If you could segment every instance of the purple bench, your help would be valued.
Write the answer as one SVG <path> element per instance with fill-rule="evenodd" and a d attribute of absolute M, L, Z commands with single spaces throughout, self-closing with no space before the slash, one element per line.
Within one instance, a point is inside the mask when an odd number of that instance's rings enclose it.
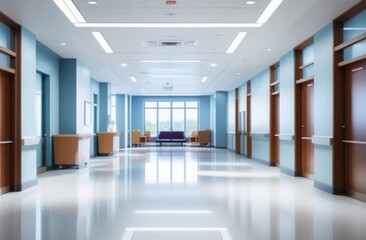
<path fill-rule="evenodd" d="M 162 131 L 159 133 L 159 137 L 155 140 L 160 144 L 161 147 L 162 143 L 181 143 L 182 146 L 185 141 L 186 143 L 186 139 L 183 131 Z"/>

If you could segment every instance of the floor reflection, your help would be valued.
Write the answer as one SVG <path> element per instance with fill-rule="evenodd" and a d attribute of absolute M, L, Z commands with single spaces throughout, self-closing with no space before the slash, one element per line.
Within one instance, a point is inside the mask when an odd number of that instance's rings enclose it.
<path fill-rule="evenodd" d="M 366 203 L 342 196 L 333 196 L 314 189 L 313 182 L 307 179 L 290 177 L 281 174 L 278 168 L 264 166 L 231 152 L 225 150 L 208 148 L 160 147 L 155 148 L 145 148 L 127 149 L 112 157 L 93 158 L 87 168 L 50 171 L 39 176 L 39 186 L 19 193 L 11 193 L 0 196 L 0 239 L 66 239 L 95 240 L 103 239 L 114 240 L 193 239 L 206 240 L 223 239 L 228 240 L 261 239 L 366 239 L 364 224 L 366 220 Z"/>

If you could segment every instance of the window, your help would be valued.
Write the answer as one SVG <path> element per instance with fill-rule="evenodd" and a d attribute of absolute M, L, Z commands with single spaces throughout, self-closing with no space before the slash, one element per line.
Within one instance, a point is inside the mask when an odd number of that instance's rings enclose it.
<path fill-rule="evenodd" d="M 186 136 L 190 135 L 192 131 L 198 130 L 198 101 L 188 101 L 190 102 L 178 101 L 174 102 L 166 101 L 158 102 L 148 101 L 144 103 L 145 109 L 145 131 L 150 131 L 152 137 L 157 137 L 160 131 L 184 131 Z"/>

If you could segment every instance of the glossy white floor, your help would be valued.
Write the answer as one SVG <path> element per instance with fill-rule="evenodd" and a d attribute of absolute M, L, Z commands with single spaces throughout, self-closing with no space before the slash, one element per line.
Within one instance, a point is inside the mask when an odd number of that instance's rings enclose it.
<path fill-rule="evenodd" d="M 366 239 L 366 203 L 342 196 L 333 196 L 314 189 L 312 181 L 302 178 L 295 178 L 280 174 L 279 169 L 262 165 L 225 150 L 191 147 L 144 147 L 124 150 L 114 157 L 93 158 L 87 168 L 51 171 L 39 176 L 39 186 L 19 193 L 10 193 L 0 196 L 0 239 L 50 239 L 71 240 L 75 239 L 126 240 L 218 240 L 267 239 Z"/>

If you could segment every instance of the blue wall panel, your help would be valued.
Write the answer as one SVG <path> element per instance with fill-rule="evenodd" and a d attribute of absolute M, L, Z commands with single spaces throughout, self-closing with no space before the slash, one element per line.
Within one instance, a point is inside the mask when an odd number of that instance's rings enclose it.
<path fill-rule="evenodd" d="M 210 129 L 210 96 L 206 96 L 192 97 L 188 96 L 186 97 L 182 96 L 178 97 L 166 96 L 168 97 L 162 96 L 132 96 L 132 126 L 131 124 L 132 130 L 139 130 L 144 131 L 144 102 L 147 101 L 199 101 L 199 123 L 198 128 L 202 130 L 206 129 Z"/>
<path fill-rule="evenodd" d="M 22 95 L 21 100 L 21 134 L 22 138 L 27 137 L 36 137 L 35 107 L 36 89 L 36 39 L 35 35 L 22 26 L 21 31 L 21 47 L 22 51 L 21 58 L 21 91 Z M 21 183 L 23 184 L 36 181 L 37 177 L 37 153 L 36 148 L 28 148 L 22 147 L 21 160 Z"/>
<path fill-rule="evenodd" d="M 314 40 L 315 55 L 314 62 L 315 72 L 314 103 L 314 136 L 331 137 L 333 136 L 333 66 L 332 61 L 329 61 L 329 56 L 333 56 L 333 29 L 332 24 L 329 24 L 315 35 Z M 314 176 L 315 180 L 329 186 L 332 186 L 332 170 L 333 166 L 332 161 L 332 146 L 324 146 L 314 145 Z"/>
<path fill-rule="evenodd" d="M 127 117 L 126 100 L 126 96 L 124 95 L 119 95 L 121 94 L 117 95 L 116 96 L 116 107 L 117 111 L 116 115 L 117 121 L 117 132 L 121 133 L 120 134 L 120 148 L 124 148 L 128 145 L 127 144 L 125 141 L 126 138 L 125 137 L 128 133 L 126 126 Z"/>
<path fill-rule="evenodd" d="M 285 135 L 294 135 L 294 111 L 295 107 L 294 98 L 294 86 L 295 82 L 294 63 L 294 51 L 291 51 L 280 59 L 280 74 L 281 78 L 280 81 L 281 85 L 280 96 L 280 134 Z M 295 168 L 294 167 L 294 141 L 288 141 L 280 140 L 280 164 L 281 168 L 294 172 Z"/>
<path fill-rule="evenodd" d="M 251 129 L 253 133 L 262 133 L 269 134 L 269 112 L 270 98 L 269 100 L 270 90 L 269 86 L 270 78 L 270 70 L 266 69 L 251 80 Z M 269 163 L 269 138 L 257 138 L 253 137 L 252 146 L 252 158 L 260 160 Z"/>
<path fill-rule="evenodd" d="M 77 73 L 76 64 L 76 59 L 61 59 L 60 62 L 60 75 L 59 94 L 60 98 L 59 109 L 60 110 L 59 117 L 59 121 L 60 125 L 59 128 L 61 134 L 74 134 L 77 132 L 76 117 L 76 106 L 77 89 L 76 80 Z"/>
<path fill-rule="evenodd" d="M 219 148 L 227 148 L 227 96 L 227 92 L 220 91 L 215 93 L 215 133 L 215 146 Z"/>
<path fill-rule="evenodd" d="M 99 121 L 99 130 L 100 132 L 104 132 L 108 131 L 109 124 L 110 106 L 110 100 L 111 96 L 110 83 L 99 83 L 99 94 L 100 92 L 99 99 L 99 110 L 100 116 Z"/>
<path fill-rule="evenodd" d="M 52 135 L 59 133 L 59 65 L 60 57 L 41 43 L 37 42 L 36 55 L 36 65 L 37 71 L 47 76 L 46 79 L 46 87 L 48 91 L 48 96 L 46 96 L 46 102 L 49 113 L 49 116 L 46 116 L 46 132 L 49 132 L 48 136 L 46 136 L 46 166 L 49 167 L 53 166 L 52 143 Z"/>
<path fill-rule="evenodd" d="M 84 65 L 77 60 L 77 73 L 76 77 L 77 77 L 76 83 L 77 91 L 77 119 L 76 117 L 77 125 L 77 133 L 80 134 L 84 134 L 84 133 L 88 134 L 93 132 L 92 125 L 92 104 L 93 100 L 92 100 L 90 95 L 91 91 L 91 78 L 89 69 Z M 89 107 L 88 111 L 86 111 L 85 107 Z M 86 118 L 88 119 L 88 123 L 85 122 Z M 89 106 L 86 105 L 86 102 L 90 104 Z M 89 112 L 88 116 L 84 115 Z"/>

